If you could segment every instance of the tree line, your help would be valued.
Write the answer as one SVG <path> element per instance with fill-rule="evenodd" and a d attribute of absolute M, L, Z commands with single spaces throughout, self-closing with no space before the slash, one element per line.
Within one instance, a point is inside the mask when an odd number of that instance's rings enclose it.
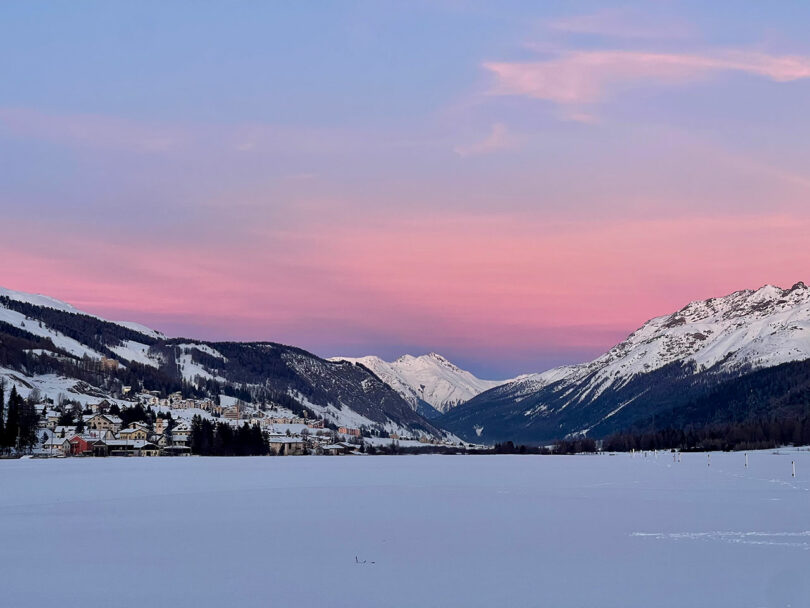
<path fill-rule="evenodd" d="M 196 415 L 192 418 L 189 444 L 192 454 L 207 456 L 257 456 L 269 454 L 269 448 L 266 434 L 256 425 L 251 426 L 246 423 L 237 428 L 223 422 L 214 422 Z"/>
<path fill-rule="evenodd" d="M 13 450 L 20 452 L 30 451 L 37 443 L 37 432 L 39 420 L 39 415 L 36 410 L 35 404 L 30 400 L 23 399 L 13 384 L 6 404 L 5 397 L 5 383 L 0 381 L 0 452 L 7 453 Z"/>

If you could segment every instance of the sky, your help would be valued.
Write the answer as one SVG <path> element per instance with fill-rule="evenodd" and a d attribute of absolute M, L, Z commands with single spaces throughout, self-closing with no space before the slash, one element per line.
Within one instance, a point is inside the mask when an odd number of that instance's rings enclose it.
<path fill-rule="evenodd" d="M 810 278 L 810 42 L 810 2 L 480 2 L 463 0 L 396 2 L 77 2 L 0 2 L 0 243 L 0 286 L 49 295 L 109 318 L 139 321 L 171 335 L 217 340 L 269 340 L 301 346 L 322 356 L 375 354 L 388 358 L 437 351 L 482 377 L 503 378 L 597 357 L 651 317 L 673 312 L 687 303 L 769 283 L 785 287 Z"/>

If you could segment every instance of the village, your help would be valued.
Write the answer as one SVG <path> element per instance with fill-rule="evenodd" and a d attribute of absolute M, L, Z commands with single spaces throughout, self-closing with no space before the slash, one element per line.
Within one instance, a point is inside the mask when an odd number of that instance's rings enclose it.
<path fill-rule="evenodd" d="M 281 406 L 270 404 L 257 405 L 222 396 L 219 405 L 210 399 L 188 399 L 177 393 L 162 397 L 156 392 L 147 392 L 135 396 L 130 406 L 102 399 L 81 408 L 73 403 L 73 412 L 64 404 L 41 403 L 35 407 L 39 414 L 36 446 L 31 451 L 32 456 L 42 458 L 127 456 L 132 457 L 183 456 L 207 453 L 194 444 L 195 425 L 208 424 L 218 429 L 248 430 L 261 437 L 261 446 L 249 455 L 345 455 L 374 454 L 377 446 L 406 445 L 413 447 L 439 444 L 436 440 L 425 436 L 414 437 L 366 429 L 338 426 L 321 418 L 309 418 L 306 411 L 300 416 Z"/>

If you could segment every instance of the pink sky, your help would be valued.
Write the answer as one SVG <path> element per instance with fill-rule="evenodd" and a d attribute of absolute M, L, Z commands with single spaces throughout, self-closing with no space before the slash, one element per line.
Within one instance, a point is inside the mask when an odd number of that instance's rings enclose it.
<path fill-rule="evenodd" d="M 687 7 L 631 2 L 619 10 L 583 5 L 578 10 L 510 5 L 494 11 L 459 5 L 327 7 L 317 12 L 258 5 L 250 15 L 208 6 L 193 18 L 172 6 L 145 16 L 137 4 L 112 10 L 29 15 L 24 5 L 10 10 L 0 50 L 19 59 L 1 68 L 0 124 L 0 286 L 50 295 L 109 318 L 139 321 L 173 335 L 215 339 L 272 340 L 299 345 L 323 356 L 439 352 L 483 376 L 503 377 L 597 356 L 652 317 L 674 311 L 688 302 L 770 283 L 786 287 L 810 279 L 807 248 L 810 231 L 810 48 L 805 31 L 810 9 L 796 5 L 791 13 L 756 6 L 732 16 L 712 5 Z"/>

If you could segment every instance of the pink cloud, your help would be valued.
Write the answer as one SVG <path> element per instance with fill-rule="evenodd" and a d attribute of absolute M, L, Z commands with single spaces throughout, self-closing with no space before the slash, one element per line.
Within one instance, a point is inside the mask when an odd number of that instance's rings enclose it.
<path fill-rule="evenodd" d="M 772 282 L 788 285 L 807 277 L 805 260 L 794 253 L 805 248 L 810 220 L 789 215 L 694 217 L 671 220 L 618 220 L 607 223 L 550 221 L 532 213 L 472 214 L 440 212 L 428 217 L 391 216 L 309 224 L 306 230 L 259 233 L 228 244 L 210 240 L 187 244 L 152 242 L 138 236 L 102 239 L 37 228 L 37 240 L 22 232 L 0 241 L 0 286 L 50 294 L 109 317 L 145 322 L 172 334 L 195 326 L 204 337 L 279 340 L 335 354 L 344 345 L 379 342 L 505 354 L 531 350 L 600 349 L 654 315 L 668 313 L 689 301 Z M 37 246 L 24 248 L 13 240 L 17 238 Z"/>
<path fill-rule="evenodd" d="M 479 141 L 464 145 L 459 145 L 454 148 L 454 152 L 463 158 L 488 154 L 514 146 L 516 142 L 516 137 L 510 133 L 507 127 L 502 123 L 496 123 L 492 125 L 489 135 L 485 138 Z"/>
<path fill-rule="evenodd" d="M 692 27 L 670 16 L 665 19 L 655 18 L 647 14 L 635 13 L 626 9 L 609 9 L 595 13 L 562 17 L 548 21 L 545 25 L 551 30 L 575 34 L 583 34 L 622 38 L 652 39 L 657 40 L 664 38 L 683 38 L 691 35 Z"/>
<path fill-rule="evenodd" d="M 704 55 L 690 54 L 651 53 L 631 51 L 577 51 L 563 54 L 552 59 L 533 62 L 486 62 L 483 67 L 495 76 L 496 81 L 491 93 L 497 95 L 516 95 L 552 101 L 561 104 L 591 103 L 601 100 L 611 88 L 626 83 L 644 81 L 660 84 L 675 84 L 693 81 L 721 71 L 737 71 L 765 77 L 778 82 L 786 82 L 810 77 L 810 58 L 798 56 L 776 56 L 757 52 L 729 51 Z"/>

